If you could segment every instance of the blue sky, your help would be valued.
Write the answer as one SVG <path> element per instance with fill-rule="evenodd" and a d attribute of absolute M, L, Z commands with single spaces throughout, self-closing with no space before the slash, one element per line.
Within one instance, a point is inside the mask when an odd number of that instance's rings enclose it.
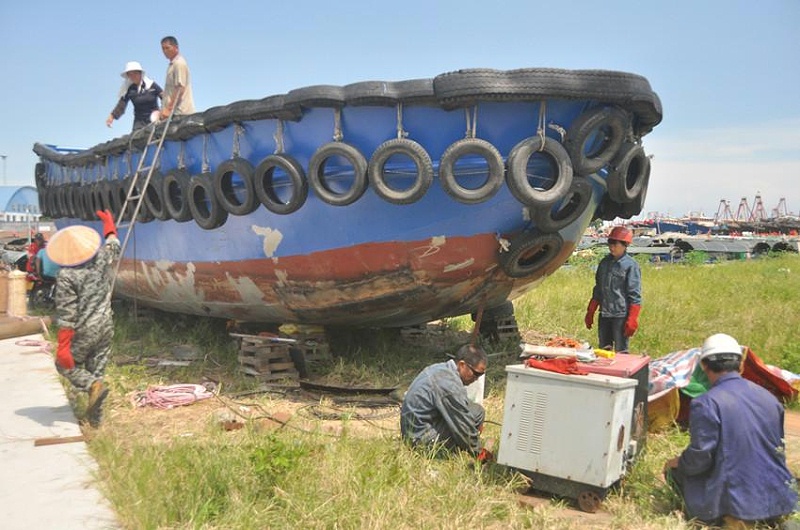
<path fill-rule="evenodd" d="M 393 2 L 356 0 L 230 1 L 154 2 L 147 0 L 114 5 L 96 0 L 75 2 L 30 0 L 1 3 L 0 15 L 0 154 L 5 155 L 7 184 L 33 184 L 34 141 L 87 148 L 130 131 L 132 109 L 109 130 L 104 123 L 117 98 L 124 62 L 138 59 L 151 77 L 162 84 L 167 64 L 159 45 L 164 35 L 176 35 L 191 69 L 197 110 L 244 99 L 259 98 L 314 84 L 345 84 L 366 80 L 397 80 L 427 77 L 462 68 L 481 67 L 504 69 L 528 67 L 593 68 L 627 71 L 646 76 L 664 105 L 664 121 L 643 141 L 647 152 L 655 157 L 645 210 L 680 215 L 694 210 L 714 215 L 722 198 L 730 201 L 734 213 L 742 196 L 752 204 L 759 191 L 769 212 L 784 197 L 790 211 L 800 213 L 800 0 L 789 0 L 547 1 L 406 0 Z"/>

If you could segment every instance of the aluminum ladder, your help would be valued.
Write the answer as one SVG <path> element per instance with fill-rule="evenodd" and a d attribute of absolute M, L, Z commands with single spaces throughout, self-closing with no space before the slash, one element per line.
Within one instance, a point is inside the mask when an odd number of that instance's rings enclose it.
<path fill-rule="evenodd" d="M 156 139 L 156 131 L 163 122 L 157 122 L 147 125 L 150 129 L 147 141 L 141 153 L 136 170 L 133 174 L 127 193 L 116 222 L 117 228 L 127 228 L 125 236 L 121 245 L 120 256 L 117 261 L 111 283 L 111 293 L 113 291 L 123 256 L 135 226 L 142 204 L 145 199 L 147 188 L 156 169 L 159 165 L 160 157 L 166 135 L 175 112 L 176 104 L 164 122 L 162 132 Z M 148 151 L 153 145 L 157 146 L 149 165 L 146 165 Z M 131 203 L 135 203 L 129 222 L 124 222 L 128 208 Z M 146 172 L 142 187 L 136 187 L 140 176 Z"/>

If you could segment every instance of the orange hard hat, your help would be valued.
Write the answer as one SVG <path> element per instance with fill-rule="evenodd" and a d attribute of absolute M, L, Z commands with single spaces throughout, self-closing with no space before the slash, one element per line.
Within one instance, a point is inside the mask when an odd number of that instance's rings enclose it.
<path fill-rule="evenodd" d="M 630 245 L 632 242 L 633 235 L 631 230 L 626 227 L 622 226 L 615 226 L 611 231 L 608 236 L 608 240 L 614 240 L 623 242 L 627 245 Z"/>

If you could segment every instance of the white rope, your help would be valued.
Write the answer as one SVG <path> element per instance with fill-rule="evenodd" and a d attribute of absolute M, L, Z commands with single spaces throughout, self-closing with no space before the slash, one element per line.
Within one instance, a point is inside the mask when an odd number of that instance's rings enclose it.
<path fill-rule="evenodd" d="M 178 169 L 184 169 L 185 167 L 185 147 L 186 143 L 185 141 L 181 141 L 177 164 Z"/>
<path fill-rule="evenodd" d="M 408 134 L 403 128 L 403 105 L 401 101 L 397 105 L 397 139 L 401 139 L 406 138 Z"/>
<path fill-rule="evenodd" d="M 334 108 L 334 131 L 333 140 L 337 142 L 342 141 L 343 137 L 341 126 L 341 108 Z"/>
<path fill-rule="evenodd" d="M 202 165 L 202 172 L 205 173 L 209 171 L 210 166 L 208 160 L 208 154 L 207 150 L 208 146 L 208 136 L 206 133 L 203 138 L 203 142 Z"/>
<path fill-rule="evenodd" d="M 240 149 L 240 135 L 244 134 L 244 129 L 242 125 L 237 122 L 234 127 L 234 132 L 232 152 L 232 158 L 239 157 Z"/>
<path fill-rule="evenodd" d="M 472 116 L 470 116 L 470 108 L 465 108 L 466 128 L 467 126 L 466 134 L 466 138 L 476 138 L 477 118 L 477 105 L 472 107 Z"/>
<path fill-rule="evenodd" d="M 276 149 L 274 154 L 282 154 L 285 148 L 284 143 L 284 124 L 283 120 L 278 120 L 277 125 L 276 131 L 273 137 L 275 141 L 276 145 Z"/>
<path fill-rule="evenodd" d="M 546 120 L 546 102 L 544 99 L 540 104 L 538 125 L 537 128 L 537 134 L 540 139 L 540 146 L 537 151 L 542 152 L 545 146 L 546 132 L 545 128 Z"/>

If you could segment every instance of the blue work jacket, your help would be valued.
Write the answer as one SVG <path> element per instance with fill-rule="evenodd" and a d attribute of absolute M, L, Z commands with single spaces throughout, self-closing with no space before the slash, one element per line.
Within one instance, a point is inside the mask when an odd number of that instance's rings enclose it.
<path fill-rule="evenodd" d="M 414 379 L 403 400 L 400 423 L 402 436 L 414 444 L 430 445 L 436 443 L 442 443 L 449 448 L 453 449 L 457 448 L 476 453 L 480 452 L 479 426 L 483 421 L 483 408 L 469 399 L 464 385 L 459 375 L 454 361 L 450 360 L 428 366 Z"/>
<path fill-rule="evenodd" d="M 726 515 L 749 521 L 763 520 L 792 513 L 797 503 L 797 492 L 794 478 L 786 466 L 784 439 L 784 409 L 777 399 L 765 389 L 743 378 L 736 372 L 724 373 L 707 392 L 693 399 L 690 412 L 690 444 L 679 457 L 678 470 L 683 476 L 682 485 L 687 515 L 705 521 L 712 521 Z"/>
<path fill-rule="evenodd" d="M 626 253 L 616 261 L 610 253 L 602 259 L 598 266 L 595 276 L 596 282 L 593 291 L 592 298 L 598 301 L 600 305 L 602 317 L 627 317 L 629 305 L 641 305 L 641 271 L 637 262 Z"/>

